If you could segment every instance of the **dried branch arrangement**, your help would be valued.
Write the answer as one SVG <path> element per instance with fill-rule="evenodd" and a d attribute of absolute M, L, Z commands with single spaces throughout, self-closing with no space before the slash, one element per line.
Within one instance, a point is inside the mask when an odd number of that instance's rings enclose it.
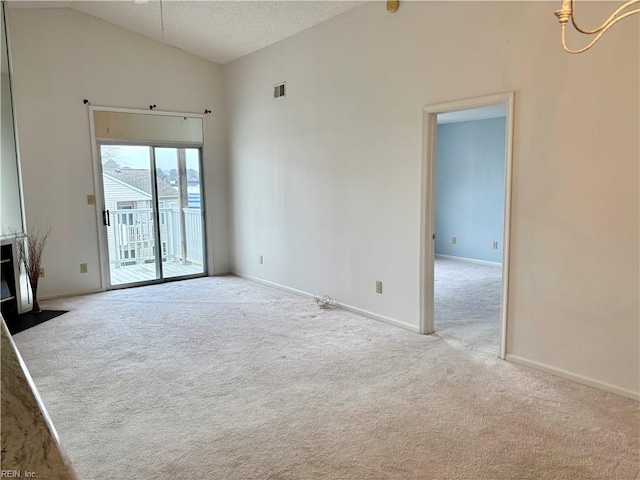
<path fill-rule="evenodd" d="M 16 242 L 19 262 L 23 265 L 33 294 L 33 305 L 32 312 L 37 313 L 41 312 L 37 299 L 37 295 L 38 283 L 43 260 L 45 246 L 51 229 L 42 230 L 36 228 L 32 228 L 29 233 L 24 235 L 22 241 Z"/>

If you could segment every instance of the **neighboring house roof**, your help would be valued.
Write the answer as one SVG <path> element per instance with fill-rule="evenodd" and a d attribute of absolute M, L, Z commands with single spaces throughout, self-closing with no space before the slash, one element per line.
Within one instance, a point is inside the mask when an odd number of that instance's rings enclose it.
<path fill-rule="evenodd" d="M 149 170 L 141 169 L 105 169 L 103 173 L 131 186 L 147 194 L 151 195 L 151 178 Z M 158 178 L 157 180 L 158 198 L 169 197 L 177 197 L 179 194 L 178 190 L 165 181 Z"/>

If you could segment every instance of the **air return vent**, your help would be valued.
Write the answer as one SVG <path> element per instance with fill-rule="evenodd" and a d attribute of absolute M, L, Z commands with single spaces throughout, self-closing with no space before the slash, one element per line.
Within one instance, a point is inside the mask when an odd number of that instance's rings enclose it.
<path fill-rule="evenodd" d="M 274 85 L 274 98 L 278 98 L 286 96 L 286 82 L 280 84 Z"/>

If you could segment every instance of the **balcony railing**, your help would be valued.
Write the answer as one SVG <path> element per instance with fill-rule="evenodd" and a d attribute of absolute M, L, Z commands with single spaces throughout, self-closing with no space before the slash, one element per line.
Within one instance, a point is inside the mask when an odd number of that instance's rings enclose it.
<path fill-rule="evenodd" d="M 111 266 L 117 268 L 125 266 L 155 262 L 156 249 L 155 218 L 151 209 L 124 209 L 110 211 L 110 226 L 107 230 L 109 249 L 109 257 Z M 183 208 L 184 220 L 184 236 L 181 230 L 180 208 L 159 208 L 161 249 L 163 262 L 180 262 L 184 264 L 191 264 L 202 265 L 204 261 L 202 217 L 201 210 L 192 208 Z M 186 245 L 186 258 L 182 258 L 182 241 L 183 237 Z"/>

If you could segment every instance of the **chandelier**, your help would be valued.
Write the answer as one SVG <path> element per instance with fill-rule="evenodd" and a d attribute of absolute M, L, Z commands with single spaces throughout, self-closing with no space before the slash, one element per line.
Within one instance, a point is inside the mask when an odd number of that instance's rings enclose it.
<path fill-rule="evenodd" d="M 612 13 L 609 18 L 596 28 L 592 29 L 585 29 L 580 27 L 575 20 L 575 11 L 574 0 L 563 0 L 561 9 L 556 11 L 555 14 L 561 24 L 562 44 L 565 51 L 572 54 L 578 54 L 584 52 L 589 49 L 614 25 L 623 19 L 632 15 L 640 13 L 640 8 L 629 10 L 632 5 L 640 5 L 640 0 L 629 0 Z M 596 35 L 585 47 L 574 51 L 566 46 L 566 27 L 569 20 L 570 19 L 575 29 L 579 32 L 586 35 Z"/>

